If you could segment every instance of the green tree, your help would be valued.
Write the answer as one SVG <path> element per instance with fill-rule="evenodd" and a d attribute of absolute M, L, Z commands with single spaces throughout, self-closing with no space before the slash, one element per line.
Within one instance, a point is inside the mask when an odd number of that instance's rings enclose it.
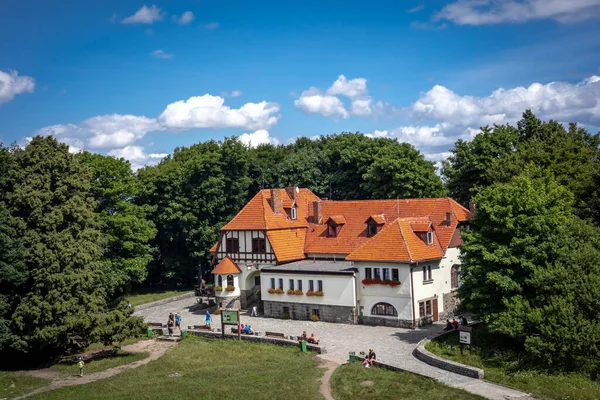
<path fill-rule="evenodd" d="M 147 217 L 152 210 L 150 206 L 136 203 L 140 190 L 139 184 L 131 169 L 130 163 L 123 159 L 116 159 L 112 157 L 84 152 L 76 156 L 81 162 L 90 166 L 92 171 L 91 193 L 96 201 L 95 216 L 105 241 L 104 252 L 105 278 L 107 290 L 111 294 L 119 294 L 124 292 L 127 287 L 140 284 L 147 278 L 147 266 L 153 258 L 153 250 L 149 243 L 156 235 L 156 230 L 153 223 Z"/>
<path fill-rule="evenodd" d="M 573 196 L 569 190 L 556 182 L 552 175 L 537 168 L 528 168 L 525 173 L 513 177 L 509 183 L 496 183 L 484 189 L 476 196 L 477 210 L 473 222 L 477 229 L 463 232 L 464 244 L 462 248 L 461 285 L 459 292 L 462 306 L 484 319 L 489 325 L 490 331 L 512 339 L 522 346 L 530 363 L 555 369 L 597 371 L 600 348 L 600 231 L 573 214 Z"/>

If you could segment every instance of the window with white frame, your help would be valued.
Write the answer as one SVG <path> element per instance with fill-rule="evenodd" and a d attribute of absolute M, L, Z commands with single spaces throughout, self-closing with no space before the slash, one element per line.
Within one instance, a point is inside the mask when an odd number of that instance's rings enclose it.
<path fill-rule="evenodd" d="M 372 269 L 370 268 L 365 268 L 365 278 L 368 279 L 372 279 Z"/>
<path fill-rule="evenodd" d="M 323 282 L 322 280 L 318 280 L 317 282 L 318 286 L 318 290 L 319 292 L 323 292 Z"/>
<path fill-rule="evenodd" d="M 294 290 L 294 279 L 289 279 L 289 288 L 290 290 Z"/>
<path fill-rule="evenodd" d="M 433 244 L 434 233 L 432 232 L 427 232 L 427 243 L 428 245 Z"/>
<path fill-rule="evenodd" d="M 297 218 L 297 214 L 296 209 L 297 208 L 293 207 L 291 209 L 291 219 L 295 220 Z"/>
<path fill-rule="evenodd" d="M 430 265 L 428 266 L 423 266 L 423 281 L 425 282 L 429 282 L 433 280 L 431 267 Z"/>
<path fill-rule="evenodd" d="M 382 269 L 383 275 L 383 279 L 385 280 L 389 280 L 390 278 L 390 269 L 388 268 L 384 268 Z"/>
<path fill-rule="evenodd" d="M 381 278 L 380 269 L 381 268 L 376 268 L 372 269 L 374 270 L 374 278 Z"/>
<path fill-rule="evenodd" d="M 302 291 L 302 280 L 300 279 L 298 280 L 297 281 L 297 289 L 301 291 Z"/>
<path fill-rule="evenodd" d="M 281 278 L 280 277 L 278 281 L 279 285 L 279 289 L 283 290 L 283 279 Z"/>
<path fill-rule="evenodd" d="M 312 280 L 307 281 L 309 282 L 309 289 L 310 291 L 314 291 L 314 281 Z"/>
<path fill-rule="evenodd" d="M 397 281 L 399 281 L 399 270 L 397 268 L 393 268 L 392 271 L 392 280 Z"/>
<path fill-rule="evenodd" d="M 392 316 L 398 316 L 397 311 L 394 306 L 388 303 L 381 302 L 374 305 L 371 310 L 371 315 Z"/>
<path fill-rule="evenodd" d="M 271 289 L 275 289 L 275 278 L 270 278 L 270 287 Z"/>

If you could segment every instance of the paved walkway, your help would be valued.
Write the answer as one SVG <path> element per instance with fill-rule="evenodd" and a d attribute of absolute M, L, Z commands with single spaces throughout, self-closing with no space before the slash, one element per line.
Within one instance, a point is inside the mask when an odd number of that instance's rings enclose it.
<path fill-rule="evenodd" d="M 378 361 L 432 378 L 450 386 L 460 388 L 493 400 L 518 399 L 529 399 L 528 394 L 482 380 L 467 377 L 430 366 L 412 356 L 412 352 L 420 340 L 442 330 L 444 326 L 436 324 L 417 330 L 377 326 L 352 325 L 321 322 L 285 320 L 257 317 L 251 317 L 242 311 L 241 323 L 250 324 L 253 329 L 262 333 L 266 331 L 279 332 L 288 335 L 299 335 L 305 330 L 309 336 L 313 331 L 326 351 L 326 357 L 335 358 L 340 363 L 348 359 L 349 352 L 354 351 L 358 354 L 361 351 L 368 352 L 369 347 L 376 351 Z M 169 312 L 177 312 L 183 317 L 183 326 L 204 324 L 206 310 L 194 310 L 194 297 L 135 312 L 148 322 L 159 322 L 166 323 Z M 220 328 L 220 316 L 213 315 L 212 323 L 215 328 Z"/>

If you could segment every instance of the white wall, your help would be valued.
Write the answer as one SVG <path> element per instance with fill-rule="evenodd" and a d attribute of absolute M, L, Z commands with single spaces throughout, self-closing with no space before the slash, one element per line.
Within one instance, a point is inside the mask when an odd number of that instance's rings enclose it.
<path fill-rule="evenodd" d="M 410 268 L 408 264 L 392 263 L 370 262 L 355 262 L 354 265 L 359 271 L 358 283 L 359 289 L 359 305 L 362 309 L 362 315 L 404 320 L 412 320 L 411 292 L 410 283 Z M 400 285 L 396 287 L 392 287 L 384 285 L 363 285 L 362 280 L 366 278 L 365 268 L 390 268 L 390 280 L 392 276 L 391 268 L 398 268 Z M 376 304 L 381 302 L 388 303 L 394 306 L 398 314 L 398 317 L 389 317 L 371 314 L 372 307 Z"/>
<path fill-rule="evenodd" d="M 214 275 L 214 280 L 215 288 L 218 284 L 218 276 L 222 276 L 222 284 L 223 292 L 215 292 L 216 296 L 223 297 L 235 297 L 240 295 L 240 291 L 239 282 L 240 284 L 239 274 L 234 274 L 233 277 L 235 290 L 231 292 L 226 291 L 225 289 L 227 286 L 227 275 Z"/>
<path fill-rule="evenodd" d="M 320 275 L 316 273 L 281 274 L 263 271 L 261 274 L 261 297 L 263 301 L 275 301 L 297 303 L 304 303 L 330 305 L 355 307 L 355 288 L 353 275 Z M 309 289 L 309 280 L 314 280 L 314 290 L 318 291 L 318 280 L 322 280 L 324 296 L 288 295 L 289 283 L 289 279 L 294 279 L 294 289 L 298 290 L 298 280 L 302 280 L 302 289 L 305 294 Z M 284 294 L 274 294 L 268 293 L 271 278 L 275 278 L 275 287 L 279 288 L 279 278 L 283 279 L 283 286 Z"/>
<path fill-rule="evenodd" d="M 270 244 L 264 232 L 265 231 L 225 231 L 220 244 L 219 252 L 225 252 L 226 248 L 226 238 L 239 238 L 239 249 L 240 253 L 247 252 L 249 253 L 252 252 L 252 238 L 265 238 L 266 242 L 266 254 L 273 252 Z M 254 260 L 260 260 L 262 255 L 262 259 L 264 260 L 264 254 L 255 254 L 251 255 L 243 255 L 243 257 L 251 258 Z M 234 255 L 230 255 L 230 257 L 234 258 Z"/>

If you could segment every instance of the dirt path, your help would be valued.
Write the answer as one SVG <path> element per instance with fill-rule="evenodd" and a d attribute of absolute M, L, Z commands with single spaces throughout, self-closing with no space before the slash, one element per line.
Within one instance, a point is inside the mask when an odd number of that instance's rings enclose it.
<path fill-rule="evenodd" d="M 320 363 L 320 367 L 326 369 L 323 376 L 320 379 L 321 384 L 320 387 L 320 392 L 326 400 L 334 400 L 331 393 L 330 379 L 334 371 L 341 365 L 340 361 L 334 358 L 330 358 L 320 355 L 316 357 Z"/>
<path fill-rule="evenodd" d="M 22 396 L 14 398 L 14 400 L 22 399 L 37 394 L 69 386 L 80 385 L 111 377 L 126 370 L 139 367 L 159 358 L 164 355 L 169 348 L 176 344 L 175 342 L 164 342 L 153 340 L 143 340 L 134 344 L 123 346 L 121 350 L 132 353 L 139 352 L 145 352 L 150 353 L 148 357 L 131 363 L 94 373 L 86 374 L 82 377 L 76 376 L 72 376 L 64 378 L 57 378 L 56 374 L 51 369 L 47 369 L 29 372 L 31 375 L 53 379 L 48 386 L 44 386 Z"/>

